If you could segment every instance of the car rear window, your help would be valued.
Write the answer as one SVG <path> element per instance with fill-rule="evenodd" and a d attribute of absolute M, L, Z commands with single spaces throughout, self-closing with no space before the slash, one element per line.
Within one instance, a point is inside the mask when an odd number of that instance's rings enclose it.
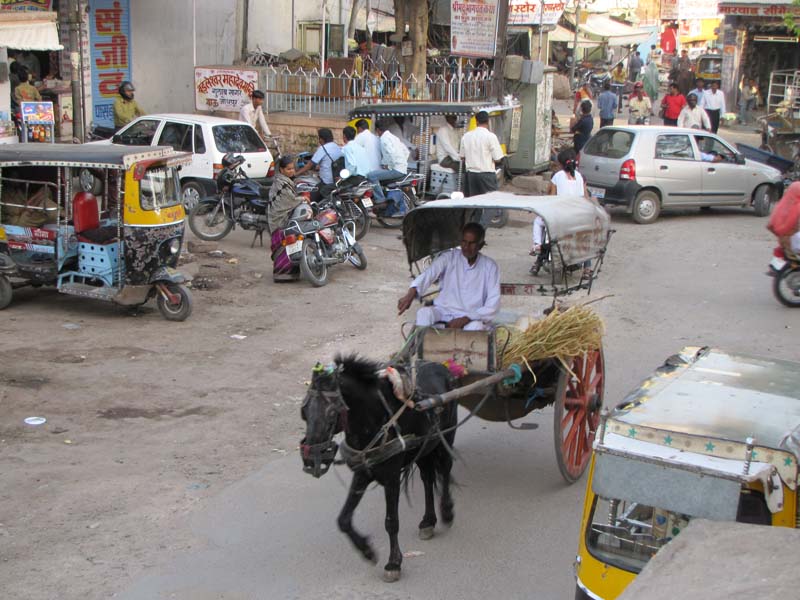
<path fill-rule="evenodd" d="M 632 132 L 610 129 L 603 129 L 590 139 L 582 150 L 582 154 L 612 158 L 621 158 L 628 154 L 630 150 L 635 136 Z"/>
<path fill-rule="evenodd" d="M 255 130 L 251 126 L 245 125 L 219 125 L 212 128 L 215 144 L 219 152 L 225 153 L 232 152 L 240 153 L 261 152 L 265 152 L 266 148 L 263 142 Z"/>

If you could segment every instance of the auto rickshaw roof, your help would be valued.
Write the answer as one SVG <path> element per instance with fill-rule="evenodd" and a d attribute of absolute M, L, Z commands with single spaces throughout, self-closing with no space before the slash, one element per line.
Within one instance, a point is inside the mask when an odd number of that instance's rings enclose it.
<path fill-rule="evenodd" d="M 473 103 L 469 102 L 455 103 L 403 103 L 371 104 L 361 106 L 351 110 L 348 115 L 350 120 L 357 118 L 373 118 L 377 116 L 413 116 L 436 115 L 472 115 L 482 110 L 489 112 L 514 108 L 510 105 L 504 106 L 484 101 Z"/>
<path fill-rule="evenodd" d="M 603 208 L 584 198 L 577 197 L 516 195 L 508 192 L 496 191 L 491 193 L 458 199 L 446 199 L 427 202 L 408 213 L 403 222 L 403 241 L 406 248 L 408 263 L 412 264 L 428 256 L 460 245 L 461 230 L 466 223 L 478 220 L 477 210 L 490 209 L 516 210 L 536 214 L 544 220 L 550 239 L 554 241 L 581 238 L 581 246 L 565 243 L 559 245 L 566 264 L 574 264 L 602 251 L 606 246 L 611 219 Z"/>
<path fill-rule="evenodd" d="M 670 445 L 680 435 L 742 443 L 749 437 L 755 438 L 757 447 L 780 449 L 783 437 L 800 426 L 800 364 L 776 359 L 767 359 L 727 353 L 720 350 L 704 348 L 685 348 L 681 353 L 672 357 L 636 390 L 614 409 L 609 419 L 613 431 L 639 439 Z M 708 442 L 708 452 L 717 450 L 715 442 Z"/>
<path fill-rule="evenodd" d="M 175 164 L 180 164 L 191 159 L 191 154 L 183 152 L 176 152 L 172 147 L 164 146 L 148 147 L 111 144 L 52 144 L 28 143 L 26 144 L 0 144 L 0 168 L 11 166 L 67 166 L 126 169 L 138 162 L 166 159 Z"/>

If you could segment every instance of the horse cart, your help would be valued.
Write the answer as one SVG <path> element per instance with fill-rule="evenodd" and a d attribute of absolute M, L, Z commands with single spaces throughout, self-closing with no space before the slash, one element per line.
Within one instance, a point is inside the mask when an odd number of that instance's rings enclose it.
<path fill-rule="evenodd" d="M 570 309 L 559 311 L 555 304 L 559 297 L 578 292 L 589 292 L 601 269 L 611 231 L 609 217 L 603 208 L 586 199 L 551 196 L 522 196 L 501 191 L 483 195 L 430 202 L 411 211 L 404 220 L 403 240 L 411 273 L 418 272 L 439 252 L 459 245 L 462 227 L 468 222 L 480 222 L 481 211 L 499 209 L 536 215 L 544 220 L 549 240 L 550 272 L 543 280 L 519 283 L 501 283 L 501 296 L 550 295 L 554 301 L 543 318 L 550 323 L 543 328 L 534 315 L 502 309 L 490 330 L 472 331 L 457 329 L 413 328 L 405 338 L 404 347 L 394 358 L 406 364 L 413 374 L 416 362 L 427 361 L 457 365 L 453 371 L 459 376 L 456 389 L 416 401 L 416 410 L 430 410 L 453 401 L 470 410 L 470 414 L 489 421 L 506 422 L 514 429 L 536 428 L 527 423 L 516 425 L 515 421 L 538 409 L 553 405 L 555 453 L 559 469 L 566 482 L 572 483 L 581 477 L 588 464 L 603 402 L 604 382 L 604 359 L 601 339 L 603 323 L 583 305 L 581 319 L 591 316 L 585 324 L 570 322 Z M 571 328 L 591 328 L 588 341 L 564 340 Z M 548 350 L 546 340 L 524 339 L 526 329 L 529 337 L 539 332 L 553 337 L 554 355 L 540 356 Z M 531 348 L 530 358 L 525 356 L 525 347 Z"/>

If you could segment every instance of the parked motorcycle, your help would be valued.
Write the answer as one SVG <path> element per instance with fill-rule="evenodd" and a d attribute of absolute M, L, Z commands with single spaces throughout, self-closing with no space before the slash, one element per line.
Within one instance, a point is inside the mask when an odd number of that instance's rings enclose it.
<path fill-rule="evenodd" d="M 268 229 L 267 211 L 267 189 L 248 177 L 241 166 L 245 161 L 244 156 L 227 153 L 222 160 L 223 169 L 216 175 L 217 196 L 202 199 L 191 209 L 188 220 L 190 229 L 198 238 L 209 241 L 217 241 L 222 239 L 237 225 L 246 230 L 251 230 L 255 232 L 251 248 L 255 243 L 255 239 L 260 239 L 263 246 L 263 232 Z"/>
<path fill-rule="evenodd" d="M 418 173 L 411 172 L 395 180 L 384 181 L 383 185 L 387 202 L 378 204 L 374 203 L 373 210 L 376 218 L 385 228 L 400 228 L 407 213 L 418 205 L 419 201 L 416 194 L 416 187 L 423 176 Z"/>
<path fill-rule="evenodd" d="M 767 274 L 773 277 L 773 292 L 777 300 L 786 306 L 795 308 L 800 307 L 800 258 L 795 254 L 785 250 L 781 245 L 774 249 L 772 258 L 769 264 L 769 270 Z"/>
<path fill-rule="evenodd" d="M 298 214 L 298 210 L 303 211 L 305 207 L 298 207 L 283 230 L 286 253 L 293 264 L 299 264 L 301 275 L 315 287 L 325 286 L 328 281 L 328 267 L 340 263 L 349 262 L 359 270 L 367 269 L 367 260 L 362 248 L 355 238 L 355 222 L 344 219 L 336 204 L 337 200 L 332 193 L 333 199 L 329 199 L 320 204 L 316 213 L 309 219 L 306 215 Z"/>

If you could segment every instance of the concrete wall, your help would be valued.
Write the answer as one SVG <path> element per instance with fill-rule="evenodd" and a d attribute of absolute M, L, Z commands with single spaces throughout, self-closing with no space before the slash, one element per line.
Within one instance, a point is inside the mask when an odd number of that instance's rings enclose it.
<path fill-rule="evenodd" d="M 136 98 L 147 112 L 194 112 L 194 78 L 192 20 L 192 0 L 136 0 L 131 2 L 131 36 L 133 81 L 137 89 Z M 196 45 L 197 65 L 232 64 L 237 57 L 237 8 L 242 0 L 196 0 Z"/>
<path fill-rule="evenodd" d="M 294 22 L 307 21 L 318 21 L 322 19 L 322 0 L 249 0 L 248 33 L 248 50 L 255 50 L 257 46 L 264 52 L 277 54 L 292 48 L 292 8 L 294 4 Z M 347 24 L 353 0 L 328 0 L 326 22 Z M 296 45 L 300 47 L 300 41 L 295 26 Z"/>

